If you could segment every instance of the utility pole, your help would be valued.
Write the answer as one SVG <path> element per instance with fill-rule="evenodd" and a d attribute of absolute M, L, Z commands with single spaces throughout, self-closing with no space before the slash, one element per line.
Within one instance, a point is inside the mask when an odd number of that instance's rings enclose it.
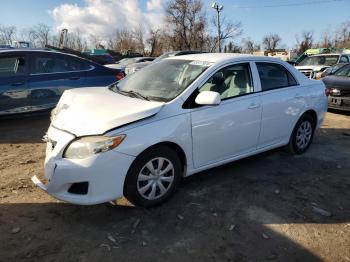
<path fill-rule="evenodd" d="M 218 50 L 219 52 L 223 51 L 221 49 L 221 32 L 220 17 L 220 13 L 223 9 L 223 5 L 219 5 L 215 2 L 213 2 L 211 7 L 216 10 L 217 14 L 217 21 L 218 37 L 217 41 L 218 43 Z"/>

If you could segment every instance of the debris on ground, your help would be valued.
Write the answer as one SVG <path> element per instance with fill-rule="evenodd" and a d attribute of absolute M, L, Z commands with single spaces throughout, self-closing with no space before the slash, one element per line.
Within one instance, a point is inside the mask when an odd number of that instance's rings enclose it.
<path fill-rule="evenodd" d="M 11 233 L 14 234 L 18 233 L 22 230 L 21 229 L 20 227 L 16 227 L 12 229 Z"/>
<path fill-rule="evenodd" d="M 141 220 L 139 219 L 138 219 L 134 222 L 133 227 L 135 230 L 139 224 Z"/>
<path fill-rule="evenodd" d="M 19 163 L 22 165 L 27 164 L 31 164 L 36 163 L 36 161 L 29 159 L 30 160 L 26 160 L 22 162 Z"/>
<path fill-rule="evenodd" d="M 332 216 L 332 213 L 328 211 L 323 209 L 316 206 L 312 206 L 312 212 L 323 216 L 330 217 Z"/>
<path fill-rule="evenodd" d="M 262 237 L 267 240 L 271 238 L 270 237 L 264 233 L 262 233 Z"/>
<path fill-rule="evenodd" d="M 279 189 L 275 189 L 274 192 L 276 194 L 280 194 L 280 190 Z"/>
<path fill-rule="evenodd" d="M 103 247 L 107 248 L 108 251 L 112 250 L 111 249 L 110 245 L 106 244 L 100 244 L 100 246 L 98 247 L 103 248 Z"/>
<path fill-rule="evenodd" d="M 233 224 L 231 226 L 230 224 L 229 231 L 231 231 L 237 226 Z"/>
<path fill-rule="evenodd" d="M 116 239 L 110 234 L 108 234 L 107 237 L 107 239 L 114 243 L 116 243 Z"/>
<path fill-rule="evenodd" d="M 183 220 L 184 218 L 182 215 L 178 214 L 177 216 L 179 220 Z"/>

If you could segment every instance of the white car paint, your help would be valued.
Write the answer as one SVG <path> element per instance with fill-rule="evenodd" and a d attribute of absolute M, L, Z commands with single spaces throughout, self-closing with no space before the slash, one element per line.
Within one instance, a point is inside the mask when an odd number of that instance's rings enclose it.
<path fill-rule="evenodd" d="M 137 156 L 149 147 L 162 142 L 175 144 L 183 150 L 186 159 L 184 176 L 189 176 L 197 172 L 278 147 L 288 144 L 294 126 L 302 114 L 311 109 L 317 114 L 317 127 L 322 123 L 327 107 L 327 101 L 322 82 L 308 79 L 294 68 L 281 60 L 268 57 L 257 57 L 245 55 L 221 54 L 196 54 L 170 58 L 200 61 L 210 64 L 209 68 L 202 74 L 185 90 L 177 97 L 168 102 L 153 102 L 127 97 L 112 92 L 105 88 L 68 90 L 61 98 L 48 131 L 48 142 L 45 163 L 45 175 L 49 182 L 45 185 L 34 176 L 32 181 L 51 195 L 61 200 L 78 204 L 95 204 L 110 201 L 122 197 L 125 178 L 130 166 Z M 222 101 L 218 106 L 202 106 L 190 109 L 183 108 L 183 104 L 192 93 L 203 84 L 218 70 L 229 65 L 243 62 L 250 63 L 255 93 Z M 107 152 L 93 155 L 84 159 L 65 159 L 63 154 L 68 145 L 77 137 L 92 135 L 116 136 L 121 134 L 126 135 L 125 140 L 116 148 Z M 290 71 L 299 84 L 295 86 L 262 92 L 257 68 L 254 62 L 266 62 L 280 64 Z M 69 185 L 84 181 L 89 181 L 89 190 L 87 195 L 75 195 L 67 192 Z M 52 143 L 57 143 L 53 150 Z"/>

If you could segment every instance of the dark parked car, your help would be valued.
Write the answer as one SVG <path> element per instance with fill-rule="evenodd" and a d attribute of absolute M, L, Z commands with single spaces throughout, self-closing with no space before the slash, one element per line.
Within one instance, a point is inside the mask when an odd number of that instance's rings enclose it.
<path fill-rule="evenodd" d="M 338 70 L 344 66 L 348 64 L 349 63 L 339 63 L 329 67 L 322 72 L 317 73 L 315 78 L 318 79 L 320 79 L 325 77 L 329 75 L 332 75 Z"/>
<path fill-rule="evenodd" d="M 106 86 L 124 77 L 120 70 L 108 68 L 88 60 L 73 55 L 45 50 L 11 49 L 9 50 L 0 50 L 0 115 L 8 115 L 22 113 L 27 113 L 50 109 L 56 105 L 63 92 L 67 89 L 83 87 L 87 87 Z"/>
<path fill-rule="evenodd" d="M 350 111 L 350 64 L 346 64 L 348 65 L 342 67 L 336 71 L 333 75 L 327 76 L 322 79 L 326 86 L 329 94 L 328 99 L 328 107 L 330 108 L 348 111 Z"/>

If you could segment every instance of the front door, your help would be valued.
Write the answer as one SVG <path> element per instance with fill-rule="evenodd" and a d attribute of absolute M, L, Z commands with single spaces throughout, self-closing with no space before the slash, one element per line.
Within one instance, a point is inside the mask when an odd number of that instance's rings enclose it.
<path fill-rule="evenodd" d="M 26 56 L 22 54 L 5 54 L 0 57 L 0 115 L 12 114 L 21 113 L 25 113 L 30 111 L 30 105 L 29 92 L 27 88 L 27 74 L 28 62 Z"/>
<path fill-rule="evenodd" d="M 222 100 L 220 104 L 216 106 L 204 106 L 193 109 L 191 113 L 192 123 L 193 159 L 196 168 L 224 160 L 249 152 L 256 150 L 260 130 L 261 114 L 261 108 L 260 93 L 254 93 L 252 75 L 249 63 L 232 64 L 219 70 L 203 85 L 199 88 L 199 92 L 204 91 L 214 91 L 219 93 Z"/>

